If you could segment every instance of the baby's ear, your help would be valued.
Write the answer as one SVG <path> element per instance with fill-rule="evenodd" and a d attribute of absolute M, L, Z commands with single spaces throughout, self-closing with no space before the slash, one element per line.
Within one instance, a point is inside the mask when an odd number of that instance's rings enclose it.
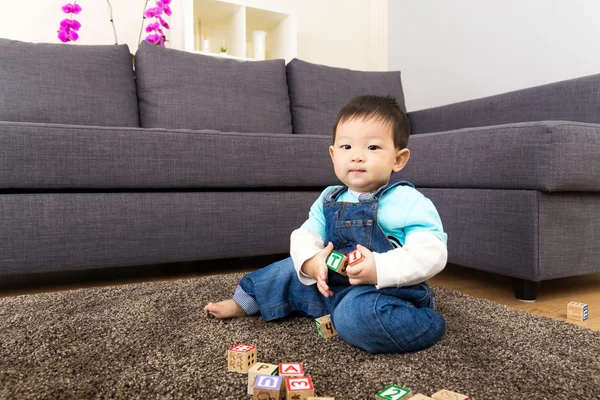
<path fill-rule="evenodd" d="M 393 167 L 393 172 L 397 172 L 403 169 L 407 163 L 410 157 L 410 151 L 408 148 L 404 148 L 396 151 L 396 156 L 395 163 Z"/>

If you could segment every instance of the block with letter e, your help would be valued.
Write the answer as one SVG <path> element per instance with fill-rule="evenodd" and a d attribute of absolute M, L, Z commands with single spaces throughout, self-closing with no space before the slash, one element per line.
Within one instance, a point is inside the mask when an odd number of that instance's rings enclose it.
<path fill-rule="evenodd" d="M 268 375 L 258 374 L 253 386 L 253 400 L 274 399 L 280 399 L 282 396 L 282 392 L 283 386 L 282 387 L 283 378 L 280 376 L 272 375 Z"/>
<path fill-rule="evenodd" d="M 314 397 L 314 387 L 310 376 L 302 376 L 300 377 L 291 377 L 285 378 L 286 382 L 286 400 L 305 400 L 309 397 Z"/>
<path fill-rule="evenodd" d="M 252 366 L 257 362 L 257 351 L 256 346 L 243 344 L 239 344 L 228 349 L 227 353 L 228 363 L 228 371 L 232 371 L 236 372 L 247 373 Z"/>
<path fill-rule="evenodd" d="M 343 253 L 333 250 L 326 259 L 326 264 L 329 269 L 342 275 L 346 276 L 347 257 Z"/>

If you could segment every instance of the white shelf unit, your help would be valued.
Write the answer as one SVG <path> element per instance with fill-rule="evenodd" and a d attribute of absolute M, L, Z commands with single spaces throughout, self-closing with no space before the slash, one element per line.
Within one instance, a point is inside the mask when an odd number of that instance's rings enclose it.
<path fill-rule="evenodd" d="M 182 0 L 184 15 L 184 47 L 185 51 L 244 60 L 252 60 L 252 31 L 258 30 L 266 31 L 265 59 L 284 59 L 287 63 L 297 56 L 297 19 L 294 14 L 286 10 L 280 9 L 259 7 L 250 0 Z M 207 34 L 209 41 L 209 52 L 201 51 L 202 36 L 203 32 Z M 227 55 L 223 55 L 219 52 L 222 46 L 227 47 Z"/>

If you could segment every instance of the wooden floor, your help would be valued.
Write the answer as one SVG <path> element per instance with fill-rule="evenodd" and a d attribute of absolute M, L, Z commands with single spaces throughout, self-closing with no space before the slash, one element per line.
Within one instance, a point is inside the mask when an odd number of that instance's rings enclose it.
<path fill-rule="evenodd" d="M 472 296 L 486 299 L 537 315 L 565 321 L 595 330 L 600 332 L 600 274 L 546 281 L 542 282 L 537 300 L 533 302 L 523 302 L 515 299 L 511 278 L 449 264 L 443 271 L 428 282 L 453 289 Z M 0 297 L 87 287 L 115 285 L 158 280 L 171 280 L 199 276 L 211 275 L 215 273 L 215 261 L 207 261 L 196 263 L 170 264 L 159 266 L 134 267 L 126 269 L 111 269 L 99 271 L 90 271 L 74 274 L 53 274 L 33 280 L 28 277 L 12 281 L 0 278 Z M 283 254 L 261 258 L 229 260 L 223 261 L 224 265 L 220 265 L 218 270 L 223 273 L 252 271 L 271 262 L 281 259 Z M 587 321 L 581 322 L 567 320 L 566 315 L 567 303 L 571 301 L 586 303 L 589 307 L 589 317 Z"/>
<path fill-rule="evenodd" d="M 428 282 L 453 289 L 472 296 L 486 299 L 537 315 L 543 316 L 572 323 L 595 330 L 600 332 L 600 273 L 598 274 L 544 281 L 541 284 L 536 302 L 525 302 L 515 299 L 511 278 L 448 264 L 446 269 Z M 581 322 L 566 319 L 567 303 L 574 301 L 588 304 L 589 312 L 588 320 Z"/>

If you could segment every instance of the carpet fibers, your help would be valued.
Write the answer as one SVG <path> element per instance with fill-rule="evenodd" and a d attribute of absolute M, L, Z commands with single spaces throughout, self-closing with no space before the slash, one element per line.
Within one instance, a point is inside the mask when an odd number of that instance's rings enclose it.
<path fill-rule="evenodd" d="M 346 399 L 372 399 L 377 391 L 392 383 L 429 395 L 443 388 L 466 394 L 472 399 L 600 399 L 600 333 L 562 322 L 535 316 L 494 303 L 435 286 L 438 309 L 447 320 L 447 331 L 439 342 L 427 350 L 408 354 L 370 354 L 346 344 L 337 338 L 321 339 L 311 319 L 296 317 L 266 324 L 261 318 L 247 318 L 223 321 L 204 315 L 202 309 L 207 302 L 229 298 L 242 273 L 172 281 L 153 282 L 0 298 L 0 399 L 90 399 L 94 398 L 143 399 L 247 399 L 247 375 L 227 372 L 225 355 L 228 347 L 238 343 L 253 344 L 258 347 L 258 360 L 266 363 L 303 362 L 307 376 L 312 376 L 317 395 Z"/>

